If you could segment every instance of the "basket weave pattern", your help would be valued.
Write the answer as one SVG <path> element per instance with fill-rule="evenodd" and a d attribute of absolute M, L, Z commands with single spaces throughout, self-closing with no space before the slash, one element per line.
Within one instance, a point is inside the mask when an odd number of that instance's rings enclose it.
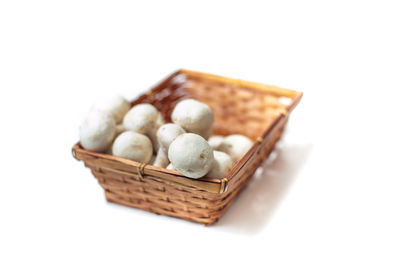
<path fill-rule="evenodd" d="M 85 150 L 77 143 L 73 148 L 74 157 L 85 162 L 85 167 L 89 167 L 101 186 L 103 187 L 108 201 L 145 210 L 155 213 L 167 215 L 205 224 L 212 224 L 218 220 L 250 180 L 256 170 L 263 161 L 271 152 L 282 134 L 290 112 L 298 103 L 302 95 L 298 92 L 260 84 L 221 77 L 213 75 L 184 70 L 178 70 L 148 92 L 132 102 L 132 106 L 141 103 L 151 103 L 162 113 L 166 121 L 170 122 L 170 115 L 177 102 L 186 98 L 193 98 L 205 103 L 210 106 L 214 113 L 213 135 L 243 134 L 254 140 L 255 144 L 242 159 L 237 162 L 226 178 L 222 179 L 215 179 L 205 177 L 197 180 L 188 178 L 175 171 L 159 168 L 106 154 L 102 154 Z"/>

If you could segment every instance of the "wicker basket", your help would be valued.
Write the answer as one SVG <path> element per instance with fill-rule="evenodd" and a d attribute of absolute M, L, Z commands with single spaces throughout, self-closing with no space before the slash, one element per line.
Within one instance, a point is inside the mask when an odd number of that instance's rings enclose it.
<path fill-rule="evenodd" d="M 197 180 L 188 178 L 175 171 L 164 169 L 109 155 L 89 151 L 82 148 L 79 143 L 75 144 L 72 149 L 73 155 L 76 159 L 84 161 L 105 191 L 105 196 L 108 201 L 149 211 L 154 213 L 167 215 L 205 224 L 211 224 L 217 221 L 227 209 L 249 181 L 258 167 L 270 153 L 281 136 L 289 114 L 301 99 L 302 93 L 276 87 L 185 70 L 178 70 L 152 89 L 132 102 L 132 106 L 141 103 L 149 103 L 154 105 L 163 115 L 166 121 L 170 121 L 170 115 L 176 103 L 185 98 L 194 98 L 209 105 L 213 111 L 215 120 L 213 127 L 213 135 L 243 134 L 254 140 L 254 144 L 244 157 L 235 164 L 230 172 L 224 179 L 202 178 Z"/>

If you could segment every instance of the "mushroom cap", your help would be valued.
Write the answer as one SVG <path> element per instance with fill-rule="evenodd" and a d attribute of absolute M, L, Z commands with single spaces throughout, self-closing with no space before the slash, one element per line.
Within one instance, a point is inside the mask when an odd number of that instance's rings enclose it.
<path fill-rule="evenodd" d="M 155 125 L 158 118 L 158 111 L 155 107 L 150 104 L 144 103 L 146 104 L 140 104 L 133 106 L 123 118 L 123 124 L 126 130 L 129 130 L 144 134 L 148 133 Z"/>
<path fill-rule="evenodd" d="M 214 159 L 213 154 L 212 148 L 204 138 L 196 134 L 190 133 L 186 133 L 177 137 L 170 145 L 168 151 L 168 157 L 173 166 L 176 170 L 180 172 L 184 175 L 188 177 L 197 179 L 207 174 L 211 167 Z"/>
<path fill-rule="evenodd" d="M 187 99 L 177 103 L 171 115 L 171 118 L 173 122 L 181 126 L 185 131 L 193 133 L 198 134 L 205 138 L 208 138 L 210 134 L 212 129 L 212 125 L 214 120 L 213 113 L 209 106 L 203 103 L 193 99 Z"/>
<path fill-rule="evenodd" d="M 167 153 L 169 148 L 169 147 L 172 142 L 180 135 L 185 133 L 185 132 L 179 125 L 171 123 L 170 123 L 162 125 L 158 130 L 157 133 L 157 138 L 160 145 Z"/>
<path fill-rule="evenodd" d="M 113 155 L 132 160 L 143 163 L 148 163 L 151 159 L 153 152 L 152 144 L 149 138 L 142 134 L 135 132 L 131 131 L 127 131 L 120 134 L 115 140 L 112 147 L 112 153 Z"/>
<path fill-rule="evenodd" d="M 92 110 L 87 116 L 84 120 L 80 127 L 79 131 L 80 139 L 80 143 L 85 149 L 97 152 L 105 152 L 111 144 L 114 138 L 116 130 L 116 124 L 114 118 L 110 112 L 96 110 Z"/>
<path fill-rule="evenodd" d="M 208 140 L 208 142 L 213 149 L 216 150 L 217 150 L 219 146 L 222 142 L 224 138 L 223 136 L 211 136 Z"/>
<path fill-rule="evenodd" d="M 106 97 L 104 97 L 95 102 L 93 106 L 92 105 L 92 110 L 108 111 L 111 112 L 114 118 L 116 123 L 121 123 L 122 120 L 125 114 L 129 111 L 130 107 L 130 103 L 120 95 L 110 95 Z"/>
<path fill-rule="evenodd" d="M 230 135 L 224 138 L 221 144 L 219 145 L 218 150 L 226 153 L 232 158 L 233 162 L 235 162 L 243 157 L 246 153 L 252 146 L 253 145 L 253 141 L 247 137 L 242 135 L 236 134 L 232 135 Z"/>
<path fill-rule="evenodd" d="M 231 169 L 233 164 L 231 157 L 227 154 L 223 152 L 219 151 L 213 151 L 214 159 L 214 161 L 210 171 L 207 174 L 208 177 L 221 179 L 225 177 Z"/>

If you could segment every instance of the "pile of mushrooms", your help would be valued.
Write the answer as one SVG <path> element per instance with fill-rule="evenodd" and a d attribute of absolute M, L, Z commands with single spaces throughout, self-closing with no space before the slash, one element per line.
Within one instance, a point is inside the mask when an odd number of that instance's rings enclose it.
<path fill-rule="evenodd" d="M 208 105 L 193 99 L 186 99 L 177 103 L 171 115 L 172 123 L 165 123 L 162 115 L 153 105 L 145 103 L 136 105 L 131 108 L 129 102 L 119 95 L 113 95 L 95 103 L 80 127 L 80 143 L 82 147 L 88 150 L 112 155 L 159 167 L 177 171 L 187 177 L 197 179 L 205 176 L 213 178 L 224 178 L 231 169 L 234 163 L 242 158 L 245 153 L 250 149 L 253 143 L 248 137 L 238 134 L 226 136 L 212 136 L 212 126 L 214 119 L 213 113 Z"/>

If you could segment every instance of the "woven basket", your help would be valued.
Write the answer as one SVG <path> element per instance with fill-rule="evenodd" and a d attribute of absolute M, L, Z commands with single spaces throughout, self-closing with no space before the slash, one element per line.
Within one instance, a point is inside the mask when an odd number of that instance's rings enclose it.
<path fill-rule="evenodd" d="M 72 149 L 73 155 L 76 159 L 84 161 L 86 167 L 90 168 L 93 174 L 104 189 L 106 198 L 108 201 L 160 214 L 182 218 L 188 220 L 205 224 L 212 224 L 219 219 L 250 180 L 257 168 L 270 153 L 281 136 L 290 113 L 300 100 L 303 93 L 271 86 L 185 70 L 179 70 L 168 77 L 155 87 L 132 102 L 132 106 L 141 103 L 149 103 L 154 105 L 163 115 L 166 121 L 170 122 L 170 115 L 176 103 L 184 98 L 193 98 L 205 103 L 214 111 L 213 135 L 243 134 L 254 140 L 254 144 L 242 159 L 236 162 L 229 174 L 224 179 L 216 179 L 205 177 L 196 180 L 185 177 L 176 171 L 161 168 L 110 155 L 93 152 L 83 149 L 78 142 Z"/>

